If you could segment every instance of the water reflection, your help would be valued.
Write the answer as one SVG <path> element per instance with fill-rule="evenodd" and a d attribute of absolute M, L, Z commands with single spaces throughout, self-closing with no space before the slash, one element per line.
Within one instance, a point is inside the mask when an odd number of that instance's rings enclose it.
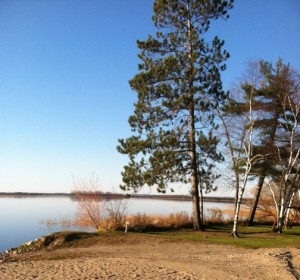
<path fill-rule="evenodd" d="M 52 232 L 66 230 L 93 230 L 75 226 L 72 221 L 74 221 L 77 209 L 77 203 L 69 197 L 58 196 L 60 197 L 24 197 L 20 198 L 10 197 L 0 197 L 0 219 L 1 223 L 0 232 L 0 251 L 14 247 L 30 240 L 33 240 L 43 235 L 46 235 Z M 135 214 L 164 215 L 183 211 L 191 214 L 192 205 L 190 201 L 177 201 L 153 199 L 131 198 L 127 200 L 127 214 Z M 227 203 L 219 203 L 205 202 L 205 214 L 207 214 L 207 209 L 216 207 L 223 209 L 230 207 Z"/>

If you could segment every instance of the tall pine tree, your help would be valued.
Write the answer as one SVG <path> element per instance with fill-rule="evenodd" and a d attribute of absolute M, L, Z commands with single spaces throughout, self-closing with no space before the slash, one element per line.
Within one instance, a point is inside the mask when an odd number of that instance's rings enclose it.
<path fill-rule="evenodd" d="M 229 10 L 233 7 L 233 0 L 155 0 L 154 5 L 154 13 L 153 20 L 158 31 L 155 37 L 149 35 L 147 40 L 137 42 L 141 52 L 139 56 L 141 62 L 139 66 L 139 72 L 130 82 L 130 86 L 137 94 L 138 99 L 135 105 L 134 115 L 129 118 L 129 123 L 134 133 L 132 137 L 119 140 L 118 152 L 129 155 L 130 163 L 124 167 L 122 188 L 128 190 L 137 190 L 145 185 L 156 186 L 159 191 L 165 192 L 171 183 L 190 183 L 193 203 L 193 219 L 194 229 L 202 228 L 199 201 L 199 187 L 206 186 L 208 191 L 212 186 L 211 182 L 214 178 L 212 171 L 214 161 L 219 161 L 222 157 L 216 151 L 217 141 L 210 130 L 214 124 L 212 111 L 225 96 L 220 78 L 220 71 L 225 69 L 225 61 L 230 55 L 222 49 L 225 42 L 216 37 L 210 42 L 205 40 L 204 35 L 209 29 L 211 20 L 221 18 L 227 19 Z"/>

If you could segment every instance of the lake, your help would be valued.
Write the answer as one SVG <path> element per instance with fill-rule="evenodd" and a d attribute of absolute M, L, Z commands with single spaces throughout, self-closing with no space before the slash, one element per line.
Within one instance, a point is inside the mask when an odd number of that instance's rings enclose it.
<path fill-rule="evenodd" d="M 57 231 L 68 230 L 79 230 L 83 231 L 94 230 L 90 228 L 82 228 L 68 225 L 68 221 L 74 220 L 78 207 L 76 202 L 69 197 L 0 197 L 0 220 L 1 224 L 0 231 L 0 252 L 17 246 L 23 243 Z M 134 198 L 126 199 L 127 203 L 127 214 L 141 214 L 166 215 L 177 212 L 184 211 L 191 214 L 192 206 L 191 201 L 180 201 L 153 199 Z M 232 204 L 211 202 L 204 202 L 205 209 L 203 213 L 207 213 L 207 209 L 216 207 L 222 209 L 229 208 Z M 61 221 L 65 221 L 65 225 L 61 225 Z"/>

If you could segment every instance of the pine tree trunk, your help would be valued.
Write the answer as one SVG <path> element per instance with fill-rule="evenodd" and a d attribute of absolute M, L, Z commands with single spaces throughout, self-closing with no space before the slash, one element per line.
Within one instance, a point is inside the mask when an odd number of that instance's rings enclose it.
<path fill-rule="evenodd" d="M 257 186 L 254 198 L 254 201 L 250 210 L 249 216 L 247 224 L 249 226 L 253 226 L 254 224 L 254 219 L 260 195 L 264 182 L 267 170 L 268 169 L 264 168 L 263 169 L 259 177 L 259 181 Z M 275 120 L 271 123 L 272 127 L 272 130 L 271 130 L 269 138 L 268 147 L 273 147 L 276 132 L 277 128 L 277 123 L 279 116 L 278 108 L 276 107 L 275 106 L 275 111 L 273 120 Z"/>
<path fill-rule="evenodd" d="M 193 208 L 193 229 L 198 230 L 202 229 L 200 210 L 199 190 L 197 169 L 198 171 L 197 162 L 196 152 L 195 133 L 195 125 L 194 112 L 194 108 L 193 99 L 192 102 L 190 109 L 190 128 L 189 135 L 190 153 L 191 175 L 191 189 Z"/>
<path fill-rule="evenodd" d="M 198 186 L 194 182 L 193 175 L 192 178 L 192 194 L 193 212 L 193 226 L 194 230 L 201 230 L 202 228 L 201 220 L 200 215 L 200 206 L 199 201 L 200 203 L 199 196 L 198 194 L 197 196 L 198 190 Z"/>
<path fill-rule="evenodd" d="M 204 219 L 204 214 L 203 199 L 203 192 L 202 187 L 200 182 L 199 186 L 200 202 L 200 215 L 201 225 L 203 225 Z"/>
<path fill-rule="evenodd" d="M 249 216 L 247 224 L 249 226 L 253 226 L 254 224 L 253 220 L 254 220 L 255 215 L 258 203 L 260 196 L 261 191 L 263 186 L 265 177 L 264 175 L 260 175 L 258 184 L 257 184 L 255 193 L 254 198 L 254 200 L 252 206 L 250 210 Z"/>

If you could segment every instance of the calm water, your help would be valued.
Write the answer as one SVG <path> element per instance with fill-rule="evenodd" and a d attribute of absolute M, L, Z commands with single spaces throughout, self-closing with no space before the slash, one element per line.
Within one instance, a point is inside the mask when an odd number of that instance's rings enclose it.
<path fill-rule="evenodd" d="M 63 220 L 70 221 L 74 219 L 77 211 L 77 203 L 68 197 L 31 197 L 29 198 L 0 198 L 0 220 L 1 224 L 0 231 L 0 252 L 10 248 L 15 247 L 23 243 L 37 238 L 43 235 L 46 235 L 52 232 L 64 230 L 81 230 L 86 231 L 86 228 L 82 228 L 70 226 L 62 226 L 59 222 Z M 143 213 L 150 214 L 159 214 L 166 215 L 177 212 L 184 211 L 191 214 L 192 205 L 190 201 L 173 201 L 131 198 L 127 200 L 127 214 Z M 217 207 L 222 209 L 230 207 L 230 204 L 222 203 L 205 203 L 205 209 Z M 58 222 L 53 224 L 46 223 L 51 220 Z"/>

